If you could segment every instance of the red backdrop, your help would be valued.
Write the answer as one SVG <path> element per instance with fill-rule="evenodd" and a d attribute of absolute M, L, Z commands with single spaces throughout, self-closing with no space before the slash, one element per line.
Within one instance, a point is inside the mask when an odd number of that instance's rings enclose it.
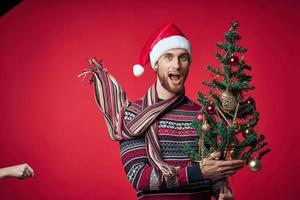
<path fill-rule="evenodd" d="M 241 21 L 239 31 L 242 36 L 241 45 L 248 49 L 244 59 L 252 67 L 253 83 L 257 88 L 252 94 L 256 101 L 257 107 L 261 114 L 259 130 L 265 134 L 273 151 L 263 159 L 263 170 L 259 173 L 253 174 L 246 167 L 234 177 L 234 189 L 237 200 L 264 199 L 293 199 L 299 186 L 299 140 L 297 123 L 299 92 L 296 88 L 296 79 L 299 74 L 299 64 L 295 45 L 299 44 L 299 3 L 291 1 L 252 1 L 248 3 L 233 1 L 144 1 L 59 1 L 38 1 L 28 0 L 23 2 L 0 19 L 0 112 L 0 167 L 27 162 L 35 169 L 36 175 L 34 179 L 24 180 L 6 179 L 0 180 L 0 198 L 4 200 L 28 199 L 32 200 L 65 199 L 135 199 L 135 193 L 128 182 L 119 158 L 119 144 L 109 140 L 104 121 L 94 101 L 93 90 L 88 81 L 82 82 L 76 77 L 85 67 L 86 59 L 95 56 L 102 57 L 109 70 L 121 83 L 132 101 L 141 96 L 156 78 L 149 66 L 142 78 L 133 78 L 131 66 L 136 62 L 138 53 L 147 38 L 159 26 L 169 20 L 174 21 L 186 34 L 192 42 L 194 56 L 189 78 L 187 82 L 187 95 L 195 99 L 197 90 L 205 90 L 200 81 L 211 79 L 204 67 L 208 64 L 217 64 L 214 53 L 217 49 L 215 43 L 223 40 L 223 33 L 228 30 L 229 23 L 235 19 Z"/>

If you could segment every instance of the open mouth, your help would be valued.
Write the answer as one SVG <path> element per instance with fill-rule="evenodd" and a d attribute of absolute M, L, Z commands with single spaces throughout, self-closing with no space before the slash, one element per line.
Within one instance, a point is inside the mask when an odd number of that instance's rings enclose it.
<path fill-rule="evenodd" d="M 170 72 L 168 75 L 170 80 L 171 80 L 172 84 L 176 84 L 175 85 L 179 84 L 182 78 L 182 75 L 179 73 L 174 72 Z"/>

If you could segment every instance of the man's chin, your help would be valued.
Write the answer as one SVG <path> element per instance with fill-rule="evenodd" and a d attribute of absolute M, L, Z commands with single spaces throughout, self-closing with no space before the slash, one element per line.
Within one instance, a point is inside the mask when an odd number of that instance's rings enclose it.
<path fill-rule="evenodd" d="M 184 90 L 184 84 L 185 83 L 181 82 L 178 84 L 173 84 L 171 80 L 169 79 L 160 79 L 161 84 L 163 88 L 164 88 L 169 92 L 173 94 L 177 94 L 175 95 L 182 93 Z"/>
<path fill-rule="evenodd" d="M 174 85 L 176 86 L 172 85 L 168 87 L 167 90 L 172 93 L 177 94 L 179 94 L 184 91 L 184 87 L 181 85 Z"/>

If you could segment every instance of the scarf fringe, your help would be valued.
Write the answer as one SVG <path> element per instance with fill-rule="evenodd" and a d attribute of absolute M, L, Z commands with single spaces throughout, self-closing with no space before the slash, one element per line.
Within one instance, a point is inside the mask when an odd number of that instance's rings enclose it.
<path fill-rule="evenodd" d="M 111 74 L 107 73 L 107 71 L 103 66 L 102 61 L 95 58 L 89 59 L 89 69 L 85 69 L 78 77 L 82 78 L 82 82 L 88 74 L 92 74 L 91 83 L 95 84 L 94 85 L 95 99 L 100 111 L 104 115 L 106 124 L 108 128 L 110 138 L 115 141 L 131 139 L 145 134 L 145 140 L 147 148 L 147 152 L 150 163 L 159 174 L 162 181 L 170 178 L 177 174 L 176 167 L 171 166 L 164 162 L 163 155 L 162 157 L 157 135 L 157 118 L 163 113 L 177 105 L 184 99 L 184 92 L 177 96 L 171 98 L 164 101 L 158 102 L 156 88 L 156 84 L 152 85 L 148 90 L 143 99 L 143 109 L 133 120 L 126 125 L 123 120 L 123 115 L 126 109 L 130 104 L 126 94 L 117 81 Z"/>

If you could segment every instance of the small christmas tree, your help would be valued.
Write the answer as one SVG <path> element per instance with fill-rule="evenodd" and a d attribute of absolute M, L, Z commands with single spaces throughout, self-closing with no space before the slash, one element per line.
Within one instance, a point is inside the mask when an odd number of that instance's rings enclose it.
<path fill-rule="evenodd" d="M 252 77 L 245 72 L 252 70 L 250 66 L 245 63 L 243 54 L 248 50 L 238 45 L 241 38 L 236 29 L 240 24 L 236 21 L 231 23 L 229 31 L 225 33 L 225 41 L 216 43 L 219 50 L 215 55 L 220 63 L 220 68 L 215 68 L 211 66 L 207 66 L 208 70 L 213 73 L 214 77 L 211 82 L 203 82 L 203 84 L 211 88 L 206 97 L 202 92 L 198 91 L 198 101 L 201 103 L 202 107 L 193 123 L 194 128 L 196 129 L 199 135 L 199 152 L 194 152 L 190 146 L 184 146 L 184 151 L 189 154 L 193 160 L 201 160 L 215 151 L 221 151 L 221 160 L 241 159 L 245 160 L 249 165 L 250 170 L 255 171 L 259 171 L 261 167 L 260 159 L 271 150 L 269 149 L 262 150 L 268 143 L 264 141 L 265 136 L 261 134 L 259 136 L 257 126 L 259 119 L 259 114 L 256 110 L 255 100 L 247 93 L 255 88 L 250 85 Z"/>

